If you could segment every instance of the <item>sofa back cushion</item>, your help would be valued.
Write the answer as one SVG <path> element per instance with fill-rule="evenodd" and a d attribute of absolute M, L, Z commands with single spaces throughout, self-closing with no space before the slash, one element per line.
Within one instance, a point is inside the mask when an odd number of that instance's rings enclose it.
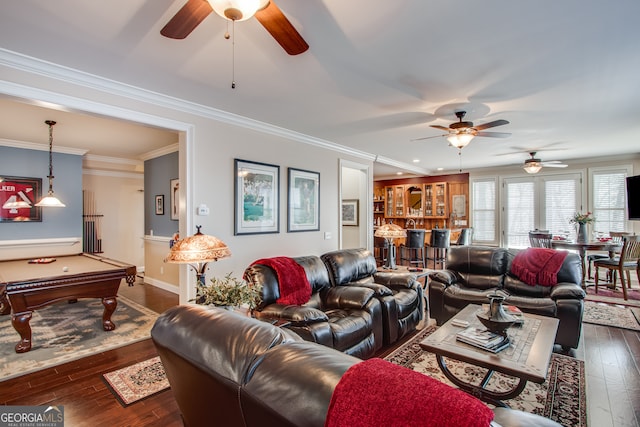
<path fill-rule="evenodd" d="M 507 255 L 508 263 L 508 267 L 507 274 L 504 281 L 504 289 L 513 294 L 531 297 L 548 297 L 553 290 L 553 286 L 530 285 L 521 281 L 515 275 L 510 272 L 511 268 L 511 264 L 518 251 L 513 249 L 508 251 Z M 560 269 L 557 274 L 557 283 L 568 283 L 581 284 L 582 272 L 581 262 L 578 255 L 574 253 L 568 253 Z"/>
<path fill-rule="evenodd" d="M 261 302 L 257 308 L 259 310 L 270 304 L 276 303 L 280 296 L 280 290 L 277 275 L 273 269 L 263 264 L 255 264 L 248 267 L 244 273 L 244 278 L 248 283 L 262 286 L 261 297 Z M 293 258 L 297 263 L 303 267 L 311 288 L 311 299 L 306 305 L 317 306 L 317 299 L 313 296 L 324 289 L 330 287 L 330 282 L 328 273 L 322 260 L 317 256 L 303 256 Z"/>
<path fill-rule="evenodd" d="M 347 249 L 324 253 L 321 257 L 329 273 L 331 282 L 335 286 L 353 282 L 371 281 L 373 275 L 377 270 L 376 261 L 371 252 L 362 248 L 357 249 Z"/>
<path fill-rule="evenodd" d="M 446 268 L 455 272 L 458 283 L 469 288 L 486 289 L 502 287 L 503 279 L 508 267 L 508 258 L 507 250 L 503 248 L 488 247 L 480 246 L 465 246 L 461 247 L 452 247 L 448 250 Z"/>

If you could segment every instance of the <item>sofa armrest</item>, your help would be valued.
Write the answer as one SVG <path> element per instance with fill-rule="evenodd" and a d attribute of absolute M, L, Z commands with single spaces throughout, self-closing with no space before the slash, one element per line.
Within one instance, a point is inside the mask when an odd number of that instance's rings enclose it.
<path fill-rule="evenodd" d="M 329 308 L 346 308 L 361 309 L 365 307 L 369 301 L 373 298 L 375 294 L 374 290 L 359 285 L 357 286 L 339 286 L 333 287 L 327 290 L 324 299 L 325 305 Z"/>
<path fill-rule="evenodd" d="M 586 296 L 585 292 L 580 285 L 572 283 L 564 283 L 559 283 L 553 287 L 551 291 L 550 296 L 553 300 L 564 299 L 578 299 L 583 300 Z"/>
<path fill-rule="evenodd" d="M 388 287 L 382 284 L 371 282 L 350 282 L 341 286 L 352 286 L 361 287 L 373 290 L 376 297 L 381 297 L 394 295 L 393 294 L 392 290 Z"/>
<path fill-rule="evenodd" d="M 441 283 L 447 286 L 457 283 L 457 277 L 455 273 L 451 270 L 439 270 L 429 273 L 428 277 L 430 281 Z"/>
<path fill-rule="evenodd" d="M 399 287 L 403 288 L 414 289 L 420 286 L 420 284 L 417 280 L 415 275 L 411 273 L 378 272 L 374 274 L 374 282 L 378 284 L 383 285 L 387 287 Z"/>
<path fill-rule="evenodd" d="M 279 319 L 290 322 L 294 325 L 308 324 L 329 321 L 328 316 L 322 311 L 312 307 L 276 304 L 271 304 L 258 311 L 255 312 L 255 317 L 260 318 Z"/>

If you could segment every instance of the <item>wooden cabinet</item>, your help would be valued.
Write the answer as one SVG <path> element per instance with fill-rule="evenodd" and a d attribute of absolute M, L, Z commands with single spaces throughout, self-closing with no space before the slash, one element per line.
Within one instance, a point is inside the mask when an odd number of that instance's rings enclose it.
<path fill-rule="evenodd" d="M 385 217 L 390 218 L 401 218 L 405 216 L 405 185 L 397 185 L 395 186 L 389 186 L 385 187 Z"/>
<path fill-rule="evenodd" d="M 446 218 L 448 214 L 447 182 L 438 182 L 436 183 L 432 183 L 424 184 L 424 217 L 429 218 Z"/>

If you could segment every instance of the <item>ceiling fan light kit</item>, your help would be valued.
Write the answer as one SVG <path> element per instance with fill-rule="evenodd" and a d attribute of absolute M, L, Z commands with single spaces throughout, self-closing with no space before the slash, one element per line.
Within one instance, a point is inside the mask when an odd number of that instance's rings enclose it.
<path fill-rule="evenodd" d="M 460 150 L 468 145 L 472 140 L 476 136 L 472 133 L 466 132 L 461 132 L 459 133 L 453 133 L 447 136 L 447 139 L 450 145 Z"/>
<path fill-rule="evenodd" d="M 529 159 L 525 161 L 525 164 L 523 168 L 527 173 L 532 174 L 538 173 L 542 168 L 542 166 L 539 162 L 534 159 Z"/>
<path fill-rule="evenodd" d="M 267 6 L 270 0 L 207 0 L 213 9 L 219 16 L 232 21 L 243 21 L 249 19 L 254 16 L 257 11 L 262 9 Z"/>

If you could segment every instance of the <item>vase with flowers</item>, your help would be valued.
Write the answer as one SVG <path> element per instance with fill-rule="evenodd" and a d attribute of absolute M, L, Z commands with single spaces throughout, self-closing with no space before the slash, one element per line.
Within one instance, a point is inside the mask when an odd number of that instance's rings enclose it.
<path fill-rule="evenodd" d="M 576 224 L 577 230 L 577 243 L 588 243 L 589 237 L 587 229 L 587 224 L 595 222 L 595 218 L 593 217 L 591 212 L 581 213 L 577 211 L 571 219 L 570 218 L 570 223 Z"/>
<path fill-rule="evenodd" d="M 261 286 L 252 285 L 240 279 L 233 277 L 232 273 L 228 273 L 224 278 L 214 277 L 210 279 L 211 283 L 209 286 L 198 283 L 196 290 L 196 297 L 194 301 L 198 304 L 222 307 L 232 310 L 243 312 L 250 316 L 253 311 L 261 302 Z"/>

